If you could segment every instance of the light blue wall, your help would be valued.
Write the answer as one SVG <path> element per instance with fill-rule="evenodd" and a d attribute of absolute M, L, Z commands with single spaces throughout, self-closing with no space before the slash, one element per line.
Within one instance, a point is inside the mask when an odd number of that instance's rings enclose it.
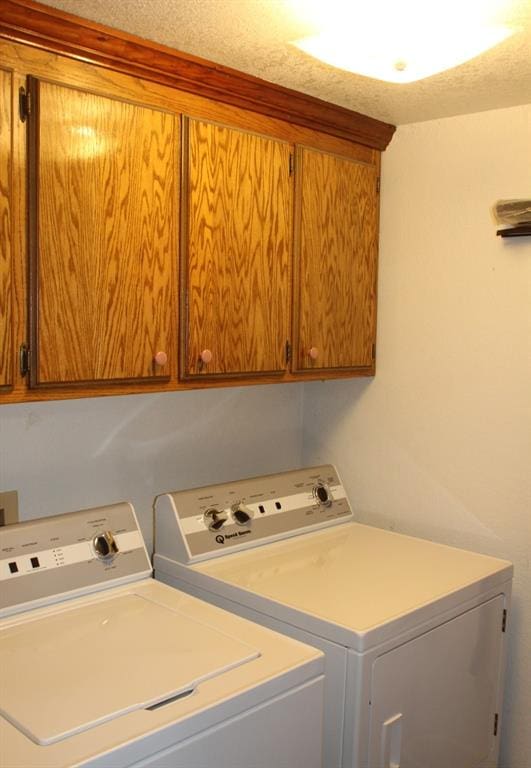
<path fill-rule="evenodd" d="M 246 387 L 120 397 L 112 397 L 17 405 L 5 405 L 0 408 L 0 489 L 6 490 L 18 489 L 21 520 L 56 514 L 127 499 L 134 503 L 149 547 L 152 539 L 151 505 L 154 495 L 160 492 L 299 467 L 302 460 L 302 393 L 301 384 Z"/>

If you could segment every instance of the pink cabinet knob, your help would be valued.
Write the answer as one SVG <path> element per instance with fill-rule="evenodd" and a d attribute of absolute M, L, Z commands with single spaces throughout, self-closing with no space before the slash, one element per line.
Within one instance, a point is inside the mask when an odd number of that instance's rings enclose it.
<path fill-rule="evenodd" d="M 317 359 L 319 355 L 319 351 L 317 347 L 311 347 L 308 351 L 309 356 L 312 360 L 316 360 Z"/>
<path fill-rule="evenodd" d="M 155 354 L 154 358 L 154 362 L 159 366 L 163 366 L 167 364 L 168 358 L 167 354 L 163 351 L 159 351 Z"/>
<path fill-rule="evenodd" d="M 207 364 L 211 362 L 213 356 L 211 350 L 207 349 L 205 349 L 201 352 L 200 357 L 200 359 L 203 363 Z"/>

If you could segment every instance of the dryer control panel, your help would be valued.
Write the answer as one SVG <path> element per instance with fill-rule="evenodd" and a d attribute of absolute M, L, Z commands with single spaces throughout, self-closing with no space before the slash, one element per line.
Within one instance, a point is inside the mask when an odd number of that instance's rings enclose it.
<path fill-rule="evenodd" d="M 352 518 L 352 512 L 345 491 L 335 468 L 331 464 L 164 494 L 156 498 L 155 507 L 155 553 L 185 563 L 194 562 L 273 541 L 316 529 L 344 522 Z"/>
<path fill-rule="evenodd" d="M 78 594 L 104 588 L 151 575 L 151 568 L 141 532 L 132 506 L 125 502 L 117 504 L 34 520 L 0 528 L 0 615 L 14 613 Z"/>

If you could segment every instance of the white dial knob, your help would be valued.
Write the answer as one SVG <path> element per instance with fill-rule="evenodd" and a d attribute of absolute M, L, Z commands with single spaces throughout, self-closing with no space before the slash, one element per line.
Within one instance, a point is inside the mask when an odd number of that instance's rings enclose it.
<path fill-rule="evenodd" d="M 227 514 L 223 510 L 219 510 L 215 508 L 209 508 L 204 514 L 204 521 L 209 530 L 213 531 L 217 531 L 226 523 L 227 519 Z"/>
<path fill-rule="evenodd" d="M 329 487 L 325 482 L 319 481 L 313 488 L 313 495 L 319 505 L 327 507 L 331 505 L 333 500 L 331 492 Z"/>
<path fill-rule="evenodd" d="M 118 546 L 111 531 L 104 531 L 95 536 L 92 541 L 93 548 L 98 558 L 102 560 L 111 560 L 118 551 Z"/>
<path fill-rule="evenodd" d="M 234 505 L 231 509 L 233 519 L 236 524 L 241 525 L 245 525 L 249 523 L 253 517 L 253 513 L 251 509 L 240 503 Z"/>

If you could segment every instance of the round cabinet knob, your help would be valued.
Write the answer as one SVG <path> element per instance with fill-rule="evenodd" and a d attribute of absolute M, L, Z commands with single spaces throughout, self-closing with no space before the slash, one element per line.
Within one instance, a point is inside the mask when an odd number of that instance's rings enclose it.
<path fill-rule="evenodd" d="M 227 522 L 227 517 L 226 512 L 213 508 L 207 510 L 204 514 L 203 518 L 205 523 L 209 530 L 213 531 L 217 531 Z"/>
<path fill-rule="evenodd" d="M 200 360 L 204 363 L 207 364 L 211 362 L 213 356 L 211 350 L 207 349 L 205 349 L 201 352 L 200 356 Z"/>
<path fill-rule="evenodd" d="M 308 353 L 309 357 L 313 360 L 317 360 L 317 359 L 319 355 L 319 351 L 317 347 L 312 346 L 308 351 Z"/>
<path fill-rule="evenodd" d="M 163 351 L 159 351 L 155 354 L 154 359 L 154 361 L 156 365 L 161 366 L 165 366 L 168 360 L 168 358 L 167 354 Z"/>
<path fill-rule="evenodd" d="M 322 506 L 327 507 L 331 505 L 333 500 L 331 492 L 329 488 L 326 484 L 322 482 L 318 482 L 313 488 L 313 495 L 319 505 Z"/>
<path fill-rule="evenodd" d="M 92 544 L 95 552 L 98 558 L 104 560 L 111 560 L 118 551 L 118 546 L 111 531 L 106 531 L 96 535 L 93 539 Z"/>
<path fill-rule="evenodd" d="M 250 522 L 253 516 L 253 512 L 247 507 L 242 504 L 237 504 L 232 507 L 232 517 L 235 523 L 242 526 Z"/>

